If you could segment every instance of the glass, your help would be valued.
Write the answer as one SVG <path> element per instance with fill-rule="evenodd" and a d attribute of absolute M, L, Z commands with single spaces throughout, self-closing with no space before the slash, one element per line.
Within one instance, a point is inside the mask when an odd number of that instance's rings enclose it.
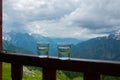
<path fill-rule="evenodd" d="M 58 55 L 59 59 L 64 60 L 66 60 L 70 58 L 71 49 L 71 45 L 67 44 L 59 44 L 58 47 Z"/>
<path fill-rule="evenodd" d="M 48 57 L 49 45 L 48 43 L 37 43 L 37 46 L 38 56 L 42 58 Z"/>

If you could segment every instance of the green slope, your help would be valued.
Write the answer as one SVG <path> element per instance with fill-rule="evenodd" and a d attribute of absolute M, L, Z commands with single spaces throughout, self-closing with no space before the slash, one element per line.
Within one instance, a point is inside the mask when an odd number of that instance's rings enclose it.
<path fill-rule="evenodd" d="M 23 80 L 42 80 L 42 73 L 40 71 L 33 69 L 34 70 L 30 70 L 26 67 L 24 67 L 23 70 Z M 11 65 L 7 63 L 3 63 L 3 78 L 2 76 L 3 80 L 12 80 L 11 77 Z"/>
<path fill-rule="evenodd" d="M 3 67 L 2 72 L 3 70 L 3 77 L 2 75 L 3 80 L 12 80 L 11 77 L 11 72 L 10 68 L 11 68 L 10 64 L 4 63 L 3 62 Z"/>

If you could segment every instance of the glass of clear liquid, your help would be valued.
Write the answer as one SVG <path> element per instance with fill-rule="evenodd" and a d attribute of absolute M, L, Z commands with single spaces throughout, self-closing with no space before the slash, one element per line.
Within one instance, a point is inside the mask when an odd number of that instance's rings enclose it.
<path fill-rule="evenodd" d="M 71 49 L 71 45 L 67 44 L 58 44 L 58 58 L 62 60 L 68 60 L 70 57 Z"/>
<path fill-rule="evenodd" d="M 38 55 L 39 57 L 44 58 L 48 57 L 49 48 L 49 44 L 47 43 L 37 43 L 37 47 Z"/>

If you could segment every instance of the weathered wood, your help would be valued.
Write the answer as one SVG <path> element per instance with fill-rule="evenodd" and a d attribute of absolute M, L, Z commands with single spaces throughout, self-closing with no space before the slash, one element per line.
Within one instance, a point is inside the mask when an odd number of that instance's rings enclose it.
<path fill-rule="evenodd" d="M 84 73 L 84 80 L 100 80 L 100 74 L 94 74 Z"/>
<path fill-rule="evenodd" d="M 22 80 L 23 70 L 23 66 L 19 64 L 15 63 L 12 63 L 11 70 L 11 74 L 12 80 Z"/>
<path fill-rule="evenodd" d="M 49 64 L 48 67 L 44 68 L 43 69 L 43 80 L 56 80 L 56 69 L 49 68 Z"/>

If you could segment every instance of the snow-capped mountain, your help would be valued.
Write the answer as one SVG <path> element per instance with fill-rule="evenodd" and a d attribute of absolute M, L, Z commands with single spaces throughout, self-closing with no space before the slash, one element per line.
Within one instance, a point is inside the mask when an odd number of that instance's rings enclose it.
<path fill-rule="evenodd" d="M 114 37 L 116 40 L 120 40 L 120 30 L 119 30 L 113 35 L 116 37 Z"/>
<path fill-rule="evenodd" d="M 79 43 L 74 47 L 74 51 L 75 51 L 73 56 L 75 57 L 82 58 L 98 59 L 113 60 L 120 60 L 120 31 L 118 31 L 113 34 L 111 34 L 107 36 L 94 38 L 92 39 L 90 39 L 81 43 Z"/>
<path fill-rule="evenodd" d="M 108 38 L 117 39 L 115 40 L 120 40 L 120 30 L 117 31 L 113 34 L 109 35 Z"/>
<path fill-rule="evenodd" d="M 3 33 L 2 38 L 4 40 L 11 41 L 11 37 L 6 33 Z"/>
<path fill-rule="evenodd" d="M 3 33 L 3 43 L 6 41 L 11 43 L 13 45 L 17 47 L 23 48 L 24 49 L 32 53 L 35 53 L 36 51 L 36 45 L 35 47 L 36 43 L 36 42 L 34 38 L 28 34 L 24 33 L 8 32 L 10 33 Z"/>
<path fill-rule="evenodd" d="M 3 42 L 5 46 L 5 48 L 11 49 L 11 45 L 13 46 L 12 50 L 16 49 L 18 50 L 16 51 L 22 51 L 17 49 L 19 49 L 23 49 L 21 50 L 37 54 L 36 43 L 40 41 L 43 42 L 49 42 L 50 44 L 50 48 L 49 53 L 50 51 L 49 55 L 56 56 L 57 56 L 57 42 L 69 42 L 69 41 L 73 43 L 74 45 L 72 46 L 72 50 L 73 52 L 71 53 L 71 57 L 84 58 L 101 59 L 116 60 L 120 60 L 120 30 L 118 31 L 113 34 L 111 34 L 107 36 L 94 38 L 83 42 L 80 41 L 79 43 L 79 40 L 68 38 L 58 39 L 60 38 L 53 38 L 45 37 L 41 35 L 35 34 L 21 33 L 11 32 L 7 33 L 3 33 Z M 74 42 L 78 42 L 77 44 Z"/>
<path fill-rule="evenodd" d="M 79 43 L 79 40 L 71 38 L 53 38 L 45 37 L 41 35 L 37 34 L 33 34 L 23 33 L 10 32 L 8 33 L 3 33 L 3 41 L 4 45 L 5 44 L 7 43 L 4 43 L 5 42 L 9 42 L 7 44 L 9 43 L 10 43 L 15 46 L 26 50 L 32 53 L 38 54 L 37 53 L 37 49 L 36 48 L 37 42 L 48 42 L 50 44 L 49 53 L 51 56 L 57 56 L 57 43 L 62 42 L 74 44 Z M 7 47 L 6 45 L 6 48 L 8 48 L 11 46 Z"/>

